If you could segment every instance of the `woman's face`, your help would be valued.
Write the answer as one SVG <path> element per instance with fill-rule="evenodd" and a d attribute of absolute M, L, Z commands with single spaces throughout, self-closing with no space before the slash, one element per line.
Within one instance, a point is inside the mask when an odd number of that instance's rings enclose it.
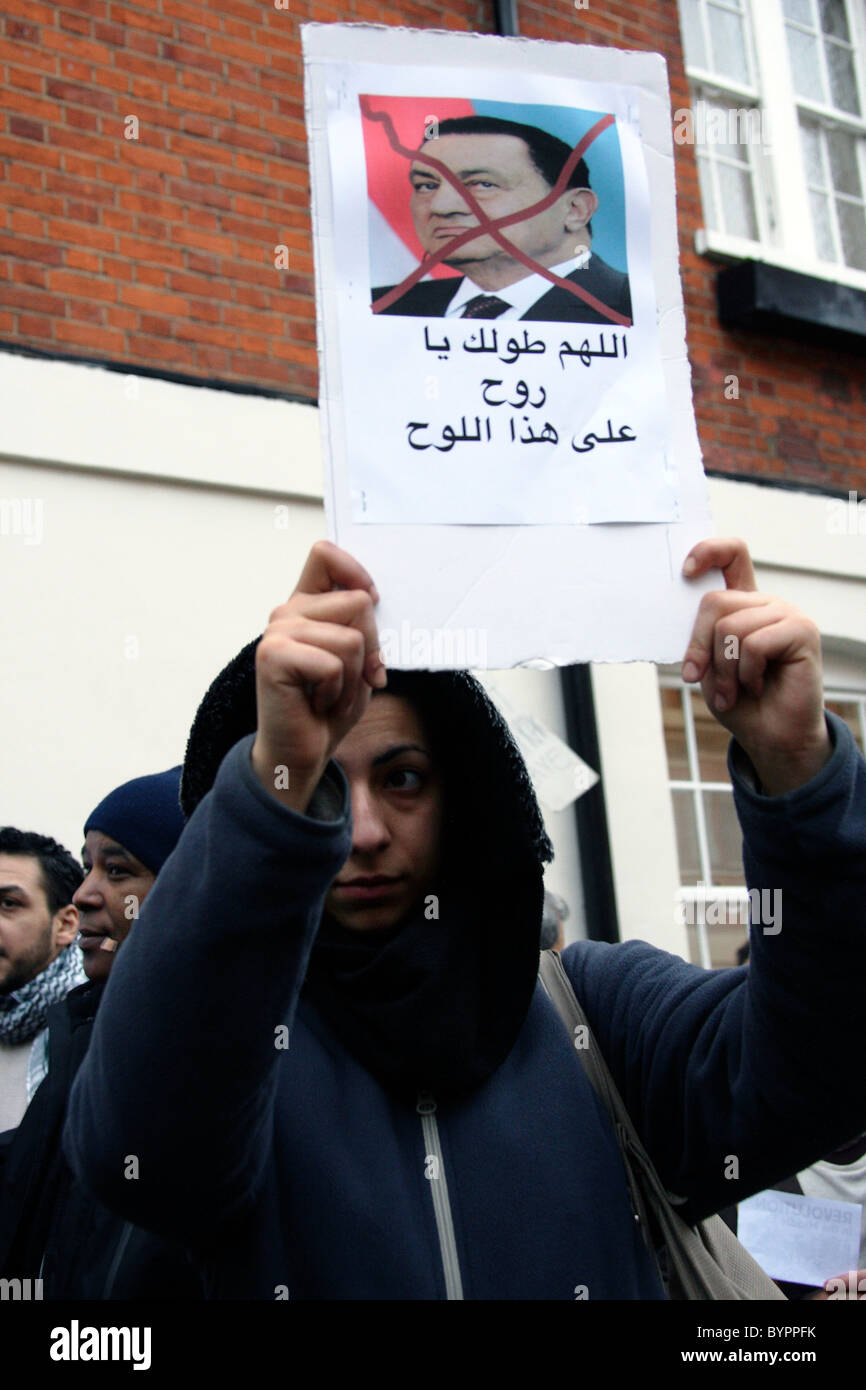
<path fill-rule="evenodd" d="M 344 927 L 357 931 L 376 930 L 396 926 L 432 892 L 439 863 L 443 796 L 442 784 L 422 722 L 412 706 L 402 698 L 382 693 L 371 700 L 365 713 L 333 754 L 348 778 L 352 811 L 352 849 L 326 897 L 325 910 Z"/>
<path fill-rule="evenodd" d="M 81 858 L 87 876 L 72 898 L 80 916 L 79 940 L 84 971 L 90 981 L 107 979 L 114 957 L 113 953 L 128 934 L 155 879 L 155 875 L 123 846 L 97 830 L 88 830 Z"/>

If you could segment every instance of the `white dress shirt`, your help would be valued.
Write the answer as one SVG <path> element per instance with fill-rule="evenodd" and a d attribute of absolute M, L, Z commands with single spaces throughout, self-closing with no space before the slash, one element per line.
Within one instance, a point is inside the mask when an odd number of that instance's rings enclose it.
<path fill-rule="evenodd" d="M 457 292 L 444 312 L 444 318 L 460 318 L 468 302 L 482 294 L 493 296 L 505 302 L 510 306 L 498 316 L 496 321 L 518 320 L 533 304 L 554 287 L 551 281 L 535 271 L 505 288 L 492 291 L 484 291 L 467 276 L 463 279 Z M 551 272 L 563 278 L 587 265 L 592 254 L 588 247 L 583 247 L 577 256 L 565 262 L 549 268 Z"/>

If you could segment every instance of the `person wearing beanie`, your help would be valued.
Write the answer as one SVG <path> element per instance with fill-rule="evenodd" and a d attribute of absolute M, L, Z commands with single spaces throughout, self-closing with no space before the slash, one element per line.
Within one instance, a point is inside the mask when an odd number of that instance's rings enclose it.
<path fill-rule="evenodd" d="M 86 875 L 72 897 L 80 919 L 79 942 L 87 983 L 74 990 L 48 1013 L 44 1077 L 9 1149 L 0 1192 L 0 1276 L 11 1279 L 39 1279 L 40 1296 L 46 1299 L 200 1298 L 200 1282 L 183 1249 L 135 1227 L 108 1210 L 77 1182 L 62 1154 L 60 1140 L 71 1086 L 87 1047 L 104 986 L 118 950 L 135 924 L 141 907 L 180 836 L 185 821 L 179 805 L 180 765 L 176 768 L 131 780 L 108 794 L 87 818 L 82 858 Z"/>
<path fill-rule="evenodd" d="M 462 672 L 384 672 L 374 617 L 378 594 L 368 571 L 336 545 L 317 543 L 290 598 L 213 683 L 197 713 L 187 748 L 180 796 L 189 821 L 114 966 L 70 1100 L 63 1144 L 79 1180 L 128 1219 L 182 1241 L 196 1254 L 209 1297 L 275 1300 L 665 1299 L 664 1279 L 632 1209 L 615 1131 L 582 1066 L 575 1041 L 537 979 L 547 837 L 525 766 L 504 722 L 477 681 Z M 786 602 L 760 596 L 743 542 L 712 540 L 694 546 L 683 574 L 724 569 L 726 590 L 703 596 L 683 668 L 733 737 L 730 765 L 751 883 L 782 887 L 785 929 L 768 936 L 755 925 L 750 969 L 707 971 L 642 942 L 573 942 L 560 958 L 661 1180 L 694 1221 L 828 1152 L 865 1121 L 859 1070 L 866 817 L 866 766 L 844 721 L 823 711 L 818 630 Z M 829 1070 L 814 1038 L 833 1035 L 835 1064 Z M 123 1175 L 128 1154 L 140 1162 L 135 1183 Z M 728 633 L 738 635 L 740 657 L 729 659 Z"/>
<path fill-rule="evenodd" d="M 164 772 L 131 780 L 111 792 L 95 808 L 85 823 L 85 842 L 82 854 L 86 877 L 73 898 L 80 915 L 79 941 L 85 973 L 90 981 L 106 980 L 116 951 L 126 937 L 161 868 L 179 839 L 185 821 L 179 803 L 180 766 Z"/>

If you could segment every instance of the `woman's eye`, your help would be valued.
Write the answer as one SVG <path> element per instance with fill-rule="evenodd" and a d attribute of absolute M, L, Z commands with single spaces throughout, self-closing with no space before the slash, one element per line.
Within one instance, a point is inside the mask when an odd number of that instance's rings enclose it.
<path fill-rule="evenodd" d="M 422 778 L 420 772 L 410 769 L 396 769 L 389 774 L 388 783 L 392 788 L 399 790 L 413 790 L 421 785 Z"/>

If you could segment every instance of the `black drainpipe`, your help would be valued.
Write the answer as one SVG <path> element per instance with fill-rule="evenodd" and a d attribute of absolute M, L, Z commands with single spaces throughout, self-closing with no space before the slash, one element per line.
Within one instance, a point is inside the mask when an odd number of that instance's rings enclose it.
<path fill-rule="evenodd" d="M 496 33 L 501 36 L 518 36 L 519 32 L 517 12 L 517 0 L 494 0 L 494 6 L 496 22 Z"/>
<path fill-rule="evenodd" d="M 595 786 L 578 798 L 575 804 L 575 816 L 586 919 L 587 934 L 590 939 L 614 942 L 620 940 L 603 783 L 601 779 Z M 581 664 L 561 668 L 567 743 L 592 769 L 601 774 L 601 761 L 589 665 Z"/>

